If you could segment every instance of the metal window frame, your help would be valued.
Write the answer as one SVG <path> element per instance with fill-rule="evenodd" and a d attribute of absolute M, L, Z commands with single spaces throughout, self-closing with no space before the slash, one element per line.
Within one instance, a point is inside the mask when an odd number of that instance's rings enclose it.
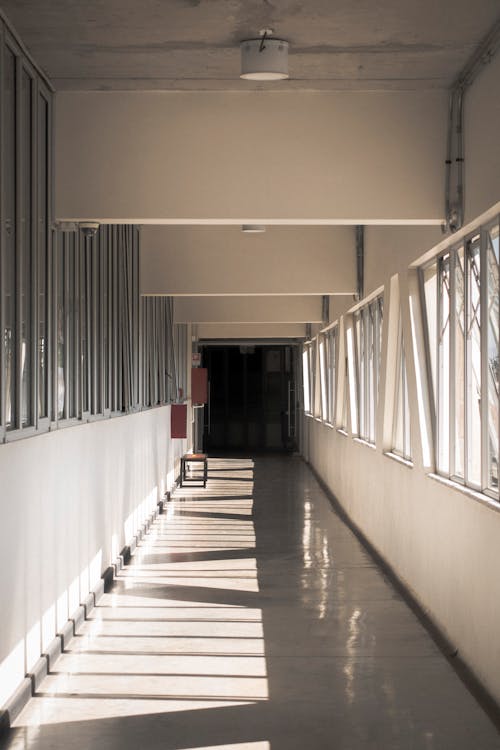
<path fill-rule="evenodd" d="M 188 363 L 188 325 L 173 323 L 172 297 L 140 301 L 140 230 L 132 225 L 103 226 L 94 240 L 84 239 L 80 232 L 68 234 L 56 229 L 52 221 L 54 201 L 54 154 L 53 91 L 0 17 L 0 63 L 4 70 L 6 49 L 12 54 L 13 109 L 9 107 L 10 122 L 15 140 L 11 200 L 14 204 L 12 248 L 13 268 L 8 290 L 13 308 L 12 367 L 12 425 L 6 430 L 6 351 L 3 339 L 0 348 L 0 443 L 95 419 L 119 415 L 145 408 L 146 399 L 150 407 L 179 399 L 181 385 L 184 399 L 187 395 Z M 0 330 L 4 332 L 6 320 L 6 297 L 5 172 L 2 168 L 0 175 Z M 4 154 L 6 117 L 5 82 L 3 77 L 0 81 L 0 153 Z M 61 331 L 61 377 L 64 382 L 64 398 L 59 415 L 59 326 Z M 24 390 L 22 369 L 23 351 L 25 359 Z M 23 403 L 28 393 L 29 405 Z"/>
<path fill-rule="evenodd" d="M 488 418 L 489 393 L 488 380 L 488 338 L 489 316 L 488 291 L 488 238 L 486 228 L 483 224 L 480 229 L 480 337 L 481 367 L 481 399 L 480 403 L 481 423 L 481 491 L 486 494 L 490 489 L 488 485 L 488 474 L 489 438 L 488 429 L 489 425 Z"/>
<path fill-rule="evenodd" d="M 0 345 L 0 442 L 15 440 L 48 430 L 51 422 L 51 368 L 49 344 L 49 300 L 51 265 L 51 257 L 49 221 L 52 209 L 52 194 L 49 189 L 52 173 L 52 141 L 49 137 L 52 121 L 52 98 L 49 88 L 4 20 L 0 17 L 0 68 L 5 70 L 5 49 L 13 56 L 15 78 L 14 83 L 15 108 L 13 112 L 15 140 L 14 166 L 16 185 L 14 197 L 15 205 L 15 282 L 12 290 L 15 326 L 13 366 L 12 374 L 15 392 L 12 407 L 15 412 L 13 425 L 7 430 L 5 422 L 6 414 L 5 347 Z M 48 412 L 42 418 L 39 413 L 39 354 L 38 349 L 39 301 L 39 226 L 44 226 L 46 246 L 45 311 L 46 323 L 45 360 L 46 374 L 44 401 Z M 0 276 L 2 280 L 0 315 L 0 331 L 5 330 L 5 301 L 7 294 L 5 274 L 5 196 L 3 168 L 0 172 Z M 43 217 L 39 202 L 41 187 L 39 169 L 41 141 L 39 109 L 42 96 L 47 106 L 45 137 L 46 174 L 44 182 L 46 198 Z M 23 335 L 22 321 L 27 305 L 30 312 L 24 322 L 28 344 L 25 353 L 25 366 L 29 363 L 27 379 L 28 406 L 24 404 L 22 361 Z M 0 81 L 0 153 L 5 153 L 4 118 L 6 111 L 3 75 Z M 22 90 L 26 79 L 29 85 L 29 92 Z M 29 237 L 25 234 L 26 222 L 29 222 Z M 29 198 L 29 206 L 24 205 L 24 197 Z M 28 419 L 22 421 L 24 410 Z"/>
<path fill-rule="evenodd" d="M 329 406 L 328 381 L 328 344 L 327 337 L 324 333 L 320 332 L 317 337 L 318 355 L 320 390 L 319 398 L 320 406 L 320 414 L 318 415 L 323 422 L 328 422 Z"/>
<path fill-rule="evenodd" d="M 488 412 L 489 402 L 489 354 L 488 350 L 489 340 L 489 321 L 490 317 L 489 300 L 489 266 L 488 259 L 491 230 L 496 226 L 500 243 L 500 216 L 492 221 L 486 223 L 481 226 L 481 244 L 484 255 L 481 261 L 481 269 L 484 269 L 484 283 L 481 284 L 484 289 L 484 296 L 481 302 L 481 311 L 486 311 L 486 316 L 481 312 L 482 320 L 485 316 L 485 325 L 482 325 L 482 339 L 481 344 L 484 355 L 482 371 L 482 395 L 484 390 L 487 395 L 482 397 L 482 406 L 484 410 L 484 420 L 482 415 L 483 442 L 482 461 L 482 491 L 490 497 L 500 498 L 500 482 L 498 478 L 499 456 L 497 456 L 497 491 L 493 490 L 489 485 L 490 474 L 489 469 L 490 454 L 489 445 L 489 416 Z M 498 451 L 500 455 L 500 409 L 499 407 L 496 426 Z M 500 340 L 497 344 L 497 357 L 500 356 Z M 500 318 L 498 322 L 500 339 Z M 497 271 L 500 275 L 500 262 Z"/>
<path fill-rule="evenodd" d="M 357 308 L 352 313 L 352 323 L 354 343 L 354 367 L 356 379 L 355 388 L 355 396 L 357 400 L 357 427 L 356 436 L 374 446 L 377 440 L 376 427 L 376 418 L 379 395 L 381 347 L 383 312 L 383 293 L 379 293 Z"/>
<path fill-rule="evenodd" d="M 56 403 L 57 427 L 61 428 L 76 425 L 80 422 L 79 414 L 76 369 L 77 371 L 77 343 L 80 337 L 77 322 L 76 308 L 79 304 L 76 285 L 77 279 L 76 265 L 78 261 L 75 237 L 70 233 L 59 235 L 57 245 L 57 251 L 56 276 L 59 272 L 59 256 L 64 259 L 63 302 L 62 310 L 63 318 L 64 344 L 64 395 L 63 416 L 59 417 L 58 400 Z M 58 366 L 55 371 L 55 389 L 58 395 Z M 56 292 L 54 296 L 56 305 L 56 319 L 59 314 Z M 72 336 L 76 337 L 72 347 L 71 340 Z M 71 415 L 71 406 L 72 402 L 74 409 Z M 57 354 L 57 344 L 54 348 Z M 59 289 L 56 283 L 55 290 Z"/>
<path fill-rule="evenodd" d="M 44 235 L 44 247 L 40 241 L 40 236 L 37 237 L 37 257 L 42 251 L 42 246 L 45 253 L 45 343 L 45 388 L 46 410 L 45 416 L 40 416 L 38 405 L 38 384 L 40 361 L 38 353 L 40 276 L 37 275 L 36 295 L 37 299 L 37 431 L 49 431 L 52 420 L 53 396 L 52 384 L 53 378 L 53 371 L 52 351 L 54 347 L 54 340 L 52 335 L 53 315 L 52 301 L 53 297 L 53 270 L 54 260 L 53 231 L 51 225 L 51 221 L 53 202 L 53 191 L 51 187 L 53 172 L 53 105 L 51 93 L 42 80 L 37 79 L 37 175 L 39 180 L 37 186 L 37 227 Z M 41 184 L 39 173 L 39 162 L 40 146 L 42 135 L 45 142 L 44 146 L 45 168 L 43 219 L 41 215 L 39 199 L 41 194 Z M 46 115 L 43 131 L 40 132 L 40 119 L 39 115 L 41 103 L 42 98 L 46 106 Z M 40 265 L 37 261 L 37 271 L 39 275 Z"/>
<path fill-rule="evenodd" d="M 2 442 L 5 440 L 6 432 L 5 422 L 6 412 L 5 383 L 5 351 L 3 343 L 5 324 L 4 302 L 5 298 L 5 275 L 4 271 L 5 261 L 5 240 L 4 236 L 5 228 L 5 197 L 3 168 L 0 163 L 0 438 Z M 5 107 L 4 84 L 3 74 L 0 77 L 0 154 L 4 153 L 4 117 Z M 3 22 L 0 18 L 0 72 L 5 70 L 4 52 L 5 44 L 5 27 Z"/>
<path fill-rule="evenodd" d="M 330 328 L 327 334 L 329 342 L 328 347 L 328 363 L 329 381 L 328 385 L 329 395 L 329 405 L 330 409 L 328 415 L 328 423 L 335 427 L 336 423 L 337 388 L 338 351 L 338 325 L 336 324 Z"/>
<path fill-rule="evenodd" d="M 305 355 L 305 366 L 307 373 L 308 381 L 307 386 L 307 393 L 308 403 L 309 409 L 306 409 L 305 387 L 306 385 L 302 374 L 303 390 L 303 399 L 302 397 L 304 413 L 309 416 L 312 416 L 312 411 L 311 394 L 310 371 L 310 349 L 312 343 L 308 342 L 304 344 L 302 351 L 301 368 L 303 374 L 304 368 L 304 353 Z"/>
<path fill-rule="evenodd" d="M 395 407 L 393 411 L 392 438 L 392 442 L 391 453 L 396 455 L 407 461 L 412 461 L 411 440 L 411 435 L 409 422 L 410 418 L 408 398 L 408 380 L 406 358 L 404 342 L 402 320 L 400 315 L 398 323 L 398 338 L 396 354 L 397 369 L 395 387 L 394 399 Z M 396 429 L 400 394 L 401 396 L 401 415 L 402 437 L 402 446 L 400 449 L 396 444 Z"/>
<path fill-rule="evenodd" d="M 98 353 L 100 345 L 99 338 L 99 320 L 100 316 L 99 307 L 99 287 L 98 268 L 97 268 L 99 256 L 99 234 L 102 230 L 100 227 L 97 234 L 86 241 L 88 245 L 90 252 L 91 294 L 91 304 L 90 308 L 91 316 L 90 346 L 91 362 L 91 386 L 90 390 L 91 398 L 91 418 L 97 418 L 100 414 L 100 392 L 99 383 L 100 379 Z"/>
<path fill-rule="evenodd" d="M 435 452 L 435 472 L 452 481 L 480 492 L 499 503 L 499 491 L 492 490 L 488 485 L 489 460 L 488 433 L 488 283 L 488 245 L 490 228 L 500 224 L 500 216 L 495 216 L 475 227 L 447 246 L 419 267 L 420 293 L 423 301 L 425 342 L 428 366 L 430 368 L 430 342 L 429 329 L 431 322 L 428 318 L 424 287 L 424 271 L 436 264 L 436 331 L 436 395 L 431 400 L 433 407 L 433 425 Z M 474 247 L 479 247 L 480 365 L 481 398 L 480 403 L 481 435 L 481 475 L 480 484 L 471 480 L 468 473 L 469 442 L 467 389 L 470 377 L 470 350 L 467 332 L 469 325 L 470 281 L 470 250 L 475 239 Z M 464 250 L 464 319 L 465 323 L 464 344 L 464 477 L 458 476 L 455 471 L 456 447 L 455 425 L 456 365 L 456 280 L 455 275 L 458 251 L 462 246 Z M 449 400 L 449 419 L 446 427 L 449 431 L 448 473 L 439 466 L 441 433 L 439 401 L 441 392 L 441 364 L 440 323 L 442 315 L 442 266 L 448 255 L 450 271 L 450 332 L 448 386 Z M 500 434 L 500 423 L 497 427 Z"/>
<path fill-rule="evenodd" d="M 99 275 L 101 280 L 99 292 L 100 320 L 100 360 L 99 383 L 101 398 L 101 417 L 109 417 L 110 413 L 109 386 L 109 306 L 108 302 L 109 288 L 108 257 L 109 244 L 108 239 L 109 236 L 108 227 L 101 227 L 102 239 L 100 244 L 99 263 Z"/>

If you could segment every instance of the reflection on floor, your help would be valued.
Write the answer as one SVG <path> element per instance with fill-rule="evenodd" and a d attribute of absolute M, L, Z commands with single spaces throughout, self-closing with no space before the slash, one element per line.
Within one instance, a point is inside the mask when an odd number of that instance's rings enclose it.
<path fill-rule="evenodd" d="M 301 750 L 321 748 L 339 750 L 448 750 L 500 748 L 499 735 L 411 612 L 335 512 L 306 466 L 296 457 L 272 457 L 254 459 L 210 459 L 208 487 L 178 489 L 167 513 L 159 518 L 110 593 L 105 595 L 21 715 L 2 748 L 52 748 L 199 750 Z"/>

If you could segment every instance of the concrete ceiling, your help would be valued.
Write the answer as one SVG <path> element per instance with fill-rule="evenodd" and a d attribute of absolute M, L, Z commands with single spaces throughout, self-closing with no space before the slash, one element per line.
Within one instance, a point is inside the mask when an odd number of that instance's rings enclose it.
<path fill-rule="evenodd" d="M 2 10 L 15 28 L 34 58 L 58 90 L 250 90 L 272 87 L 278 90 L 376 90 L 445 88 L 449 86 L 474 49 L 496 20 L 499 10 L 499 0 L 358 0 L 307 0 L 152 0 L 81 0 L 0 0 Z M 270 27 L 290 44 L 290 80 L 269 84 L 239 80 L 239 41 L 255 36 L 262 27 Z"/>

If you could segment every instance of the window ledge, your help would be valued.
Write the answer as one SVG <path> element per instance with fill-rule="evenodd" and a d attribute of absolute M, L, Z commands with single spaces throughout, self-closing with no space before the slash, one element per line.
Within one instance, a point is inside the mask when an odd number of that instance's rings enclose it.
<path fill-rule="evenodd" d="M 455 490 L 471 498 L 493 510 L 500 514 L 500 506 L 499 502 L 485 494 L 435 473 L 430 473 L 426 475 L 433 480 L 435 480 L 446 486 Z"/>
<path fill-rule="evenodd" d="M 413 462 L 411 460 L 407 459 L 404 458 L 390 451 L 386 451 L 384 455 L 397 462 L 409 468 L 413 468 L 414 466 Z"/>
<path fill-rule="evenodd" d="M 345 437 L 347 437 L 349 436 L 347 431 L 342 428 L 337 428 L 337 432 L 341 435 Z"/>
<path fill-rule="evenodd" d="M 356 444 L 357 443 L 365 446 L 368 447 L 373 450 L 376 450 L 376 445 L 362 438 L 356 437 L 352 438 Z"/>
<path fill-rule="evenodd" d="M 7 443 L 13 442 L 35 436 L 38 432 L 34 426 L 28 426 L 20 429 L 10 430 L 6 430 L 4 434 L 4 442 Z"/>

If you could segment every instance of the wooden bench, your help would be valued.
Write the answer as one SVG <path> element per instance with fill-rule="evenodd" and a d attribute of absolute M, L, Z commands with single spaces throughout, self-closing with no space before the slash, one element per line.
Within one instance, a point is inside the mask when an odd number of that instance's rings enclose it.
<path fill-rule="evenodd" d="M 181 458 L 180 484 L 181 488 L 185 484 L 191 484 L 195 482 L 203 481 L 203 485 L 204 489 L 206 486 L 208 470 L 208 465 L 207 454 L 201 453 L 186 453 Z M 194 463 L 203 463 L 203 476 L 201 481 L 200 476 L 194 477 L 187 477 L 187 473 L 188 465 Z"/>

